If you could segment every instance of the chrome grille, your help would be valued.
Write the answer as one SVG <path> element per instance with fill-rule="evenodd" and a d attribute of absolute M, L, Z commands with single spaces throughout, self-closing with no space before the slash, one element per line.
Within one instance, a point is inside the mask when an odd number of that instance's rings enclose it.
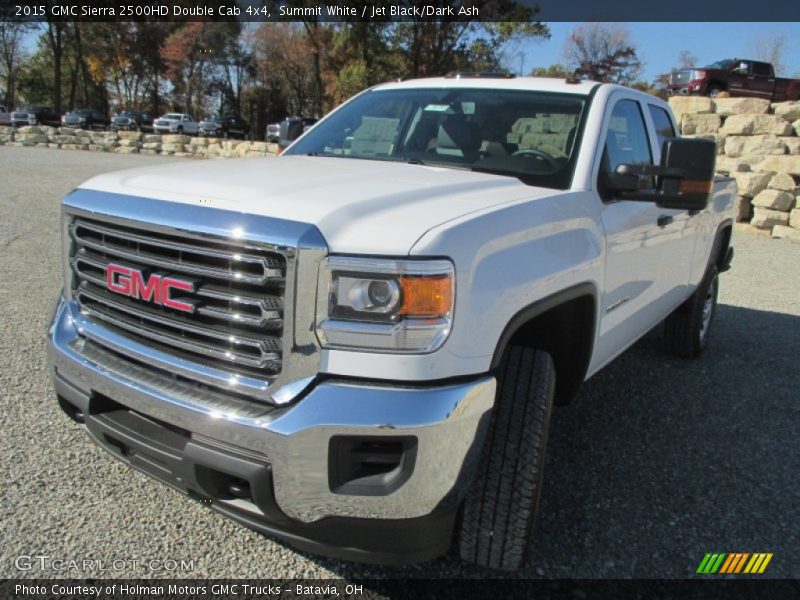
<path fill-rule="evenodd" d="M 70 265 L 73 272 L 73 296 L 83 314 L 99 325 L 179 357 L 252 378 L 273 379 L 281 372 L 283 355 L 284 301 L 287 267 L 286 257 L 280 253 L 226 239 L 161 233 L 79 217 L 70 222 L 69 233 L 72 243 Z M 189 313 L 116 293 L 106 288 L 106 268 L 111 263 L 140 270 L 148 277 L 154 274 L 179 278 L 193 282 L 193 291 L 173 291 L 172 298 L 191 305 L 193 310 Z"/>

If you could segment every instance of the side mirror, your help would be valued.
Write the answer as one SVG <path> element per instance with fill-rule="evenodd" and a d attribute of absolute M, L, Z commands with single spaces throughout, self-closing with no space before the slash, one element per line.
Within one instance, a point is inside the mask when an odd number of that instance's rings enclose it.
<path fill-rule="evenodd" d="M 657 166 L 653 165 L 625 164 L 617 166 L 616 172 L 605 176 L 602 181 L 604 190 L 618 199 L 651 202 L 662 208 L 693 210 L 704 210 L 707 206 L 713 185 L 716 156 L 716 143 L 711 140 L 671 138 L 665 140 L 662 147 L 661 164 Z"/>

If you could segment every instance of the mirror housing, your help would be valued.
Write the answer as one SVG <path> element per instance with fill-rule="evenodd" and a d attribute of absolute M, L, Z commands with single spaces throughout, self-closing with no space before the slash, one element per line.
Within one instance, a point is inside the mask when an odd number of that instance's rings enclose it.
<path fill-rule="evenodd" d="M 603 189 L 618 199 L 651 202 L 663 208 L 699 211 L 707 207 L 714 181 L 716 154 L 716 143 L 710 140 L 696 139 L 669 138 L 663 142 L 660 165 L 623 164 L 618 166 L 615 173 L 605 175 L 602 179 Z"/>

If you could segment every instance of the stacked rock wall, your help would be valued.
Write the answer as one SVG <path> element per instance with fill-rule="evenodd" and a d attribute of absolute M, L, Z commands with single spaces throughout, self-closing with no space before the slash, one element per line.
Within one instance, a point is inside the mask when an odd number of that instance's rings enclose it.
<path fill-rule="evenodd" d="M 747 98 L 724 98 L 712 100 L 704 97 L 672 97 L 670 103 L 684 136 L 714 139 L 718 146 L 717 171 L 736 179 L 739 192 L 737 221 L 749 224 L 751 230 L 800 241 L 800 102 L 771 103 L 765 99 Z"/>
<path fill-rule="evenodd" d="M 8 127 L 0 127 L 0 145 L 31 147 L 44 147 L 74 150 L 85 150 L 126 154 L 169 155 L 167 156 L 225 158 L 273 155 L 277 152 L 277 145 L 264 142 L 257 142 L 177 135 L 150 134 L 126 131 L 115 132 L 107 131 L 91 131 L 51 127 L 28 126 L 15 129 Z"/>

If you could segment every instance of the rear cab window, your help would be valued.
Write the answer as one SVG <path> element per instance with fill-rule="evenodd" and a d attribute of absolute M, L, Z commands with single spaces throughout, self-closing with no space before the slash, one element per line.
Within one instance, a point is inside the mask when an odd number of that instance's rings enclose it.
<path fill-rule="evenodd" d="M 668 113 L 664 108 L 650 104 L 648 108 L 654 126 L 657 139 L 657 147 L 661 148 L 665 139 L 676 137 L 676 133 L 671 119 Z"/>

